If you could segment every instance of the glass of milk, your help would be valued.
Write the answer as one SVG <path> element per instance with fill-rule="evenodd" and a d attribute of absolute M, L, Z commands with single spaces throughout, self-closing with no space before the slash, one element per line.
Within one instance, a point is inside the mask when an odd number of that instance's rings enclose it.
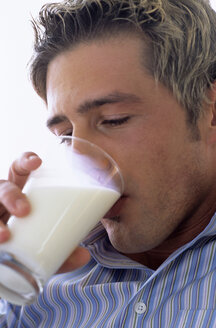
<path fill-rule="evenodd" d="M 43 289 L 45 283 L 60 267 L 78 245 L 120 197 L 123 191 L 123 179 L 118 166 L 110 156 L 97 146 L 85 140 L 73 137 L 59 137 L 61 144 L 44 158 L 41 167 L 31 173 L 23 191 L 31 202 L 31 213 L 23 219 L 13 216 L 9 219 L 8 224 L 12 237 L 5 243 L 0 245 L 0 297 L 5 299 L 12 303 L 20 305 L 32 303 Z"/>

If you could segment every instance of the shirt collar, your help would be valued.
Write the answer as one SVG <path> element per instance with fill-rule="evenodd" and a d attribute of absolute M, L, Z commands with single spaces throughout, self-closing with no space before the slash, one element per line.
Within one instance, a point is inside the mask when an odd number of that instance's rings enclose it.
<path fill-rule="evenodd" d="M 100 222 L 96 226 L 85 239 L 82 243 L 82 246 L 88 248 L 93 258 L 100 264 L 106 267 L 113 268 L 136 268 L 138 269 L 143 268 L 151 270 L 141 264 L 134 261 L 123 255 L 117 251 L 115 249 L 111 244 L 105 229 Z M 189 248 L 194 246 L 197 242 L 204 238 L 207 238 L 216 235 L 216 213 L 204 230 L 191 241 L 181 247 L 170 255 L 166 261 L 160 266 L 160 270 L 161 269 Z"/>
<path fill-rule="evenodd" d="M 108 268 L 124 268 L 126 269 L 137 268 L 139 269 L 144 267 L 143 265 L 134 261 L 120 253 L 112 246 L 110 242 L 106 231 L 100 222 L 96 226 L 85 239 L 80 246 L 86 247 L 90 252 L 92 256 L 96 261 L 98 263 Z"/>

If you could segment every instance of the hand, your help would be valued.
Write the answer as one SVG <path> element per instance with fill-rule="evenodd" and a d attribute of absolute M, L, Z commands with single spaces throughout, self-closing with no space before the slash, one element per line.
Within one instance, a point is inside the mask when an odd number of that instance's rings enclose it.
<path fill-rule="evenodd" d="M 30 204 L 26 196 L 21 191 L 31 171 L 37 169 L 41 163 L 41 159 L 34 153 L 30 152 L 26 152 L 18 159 L 13 162 L 9 170 L 8 180 L 0 180 L 0 243 L 7 241 L 10 237 L 10 232 L 6 224 L 11 214 L 21 218 L 25 216 L 30 213 Z"/>
<path fill-rule="evenodd" d="M 77 247 L 67 260 L 64 263 L 60 268 L 57 273 L 62 273 L 72 271 L 81 267 L 89 262 L 91 256 L 88 250 L 82 247 Z"/>
<path fill-rule="evenodd" d="M 26 182 L 29 175 L 31 171 L 36 169 L 40 166 L 42 161 L 36 154 L 31 152 L 25 153 L 18 159 L 13 162 L 9 170 L 8 180 L 0 180 L 0 243 L 6 242 L 10 237 L 10 232 L 6 224 L 11 214 L 21 218 L 29 214 L 31 207 L 29 202 L 26 196 L 22 193 L 22 189 Z M 77 247 L 71 255 L 65 262 L 59 270 L 58 273 L 60 273 L 74 270 L 82 266 L 88 262 L 90 258 L 89 252 L 85 249 L 81 247 Z"/>

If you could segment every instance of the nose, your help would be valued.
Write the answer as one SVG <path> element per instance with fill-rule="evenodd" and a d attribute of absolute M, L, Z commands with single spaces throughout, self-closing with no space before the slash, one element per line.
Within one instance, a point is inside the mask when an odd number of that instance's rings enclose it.
<path fill-rule="evenodd" d="M 100 138 L 95 131 L 92 132 L 85 123 L 85 125 L 84 126 L 78 125 L 80 126 L 74 126 L 73 133 L 73 137 L 76 137 L 74 138 L 85 140 L 101 148 L 103 148 L 103 146 L 101 142 Z M 74 140 L 74 148 L 76 145 L 76 140 Z M 79 145 L 79 143 L 77 143 L 77 148 Z"/>
<path fill-rule="evenodd" d="M 77 155 L 82 155 L 82 159 L 84 158 L 86 162 L 93 163 L 99 167 L 104 169 L 108 166 L 110 165 L 111 159 L 109 155 L 99 146 L 97 144 L 95 141 L 89 138 L 82 136 L 78 136 L 76 135 L 72 137 L 71 145 L 70 146 L 70 150 Z"/>
<path fill-rule="evenodd" d="M 102 156 L 103 151 L 102 150 L 98 150 L 97 147 L 103 149 L 103 145 L 101 144 L 100 137 L 101 136 L 97 135 L 97 132 L 89 128 L 89 123 L 85 121 L 80 121 L 73 125 L 73 138 L 71 146 L 74 152 L 81 155 L 85 155 L 87 157 L 93 159 L 94 157 L 94 161 L 99 161 L 99 156 L 101 161 Z"/>
<path fill-rule="evenodd" d="M 71 137 L 67 148 L 68 154 L 68 158 L 72 168 L 84 172 L 95 181 L 97 181 L 100 185 L 109 187 L 121 193 L 122 193 L 123 189 L 123 180 L 120 172 L 114 160 L 100 147 L 85 138 L 86 139 L 75 136 Z"/>
<path fill-rule="evenodd" d="M 113 153 L 113 149 L 112 144 L 106 137 L 106 140 L 96 128 L 92 128 L 89 122 L 88 123 L 85 119 L 81 120 L 80 118 L 80 120 L 73 124 L 73 136 L 76 138 L 85 140 L 100 148 L 101 149 L 110 156 L 116 161 L 117 160 L 114 155 Z M 75 147 L 79 148 L 79 144 Z"/>

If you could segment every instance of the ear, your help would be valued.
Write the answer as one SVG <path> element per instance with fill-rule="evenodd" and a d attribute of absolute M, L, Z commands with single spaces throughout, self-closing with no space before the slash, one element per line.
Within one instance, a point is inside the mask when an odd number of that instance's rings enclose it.
<path fill-rule="evenodd" d="M 216 83 L 215 81 L 211 89 L 212 90 L 209 90 L 208 96 L 210 100 L 210 105 L 209 103 L 208 108 L 209 116 L 208 114 L 209 120 L 209 128 L 208 139 L 208 143 L 215 146 L 216 144 Z"/>
<path fill-rule="evenodd" d="M 213 86 L 210 92 L 211 110 L 212 117 L 211 124 L 212 127 L 216 127 L 216 82 L 214 82 Z"/>

